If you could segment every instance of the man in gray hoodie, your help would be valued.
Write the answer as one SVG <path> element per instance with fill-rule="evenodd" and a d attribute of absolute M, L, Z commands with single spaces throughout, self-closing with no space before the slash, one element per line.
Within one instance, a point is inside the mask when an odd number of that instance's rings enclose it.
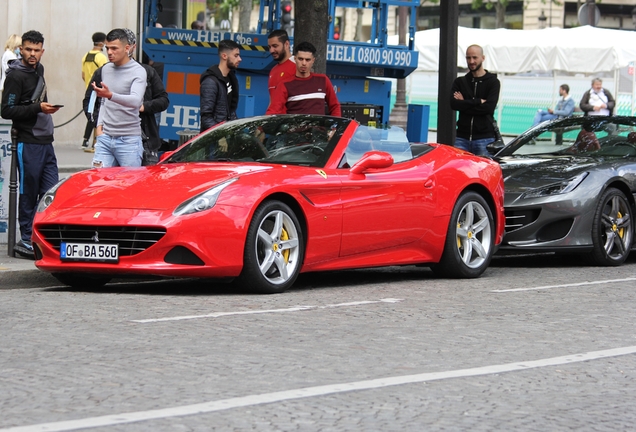
<path fill-rule="evenodd" d="M 22 34 L 21 59 L 13 61 L 9 66 L 2 96 L 2 104 L 0 109 L 3 118 L 12 120 L 13 126 L 18 132 L 18 140 L 19 200 L 18 217 L 22 239 L 14 246 L 14 251 L 24 257 L 34 259 L 34 254 L 31 242 L 32 226 L 39 199 L 47 191 L 58 182 L 58 167 L 53 145 L 53 124 L 51 115 L 61 107 L 48 103 L 43 66 L 39 63 L 44 51 L 43 47 L 44 39 L 40 32 L 32 30 Z"/>
<path fill-rule="evenodd" d="M 97 123 L 97 140 L 93 162 L 93 167 L 99 168 L 117 166 L 141 166 L 143 151 L 139 111 L 143 103 L 147 77 L 145 69 L 131 57 L 133 48 L 136 42 L 134 33 L 127 29 L 114 29 L 107 34 L 106 41 L 107 54 L 110 62 L 102 66 L 102 83 L 92 83 L 96 96 L 102 98 L 102 102 Z"/>

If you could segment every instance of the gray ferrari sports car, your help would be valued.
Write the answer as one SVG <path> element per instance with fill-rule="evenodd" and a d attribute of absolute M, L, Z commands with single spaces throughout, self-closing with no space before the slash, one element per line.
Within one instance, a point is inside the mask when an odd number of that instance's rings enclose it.
<path fill-rule="evenodd" d="M 541 252 L 561 252 L 583 254 L 592 265 L 615 266 L 624 262 L 633 246 L 636 181 L 636 117 L 580 116 L 546 122 L 530 129 L 500 149 L 489 149 L 501 166 L 504 174 L 506 231 L 500 251 Z"/>

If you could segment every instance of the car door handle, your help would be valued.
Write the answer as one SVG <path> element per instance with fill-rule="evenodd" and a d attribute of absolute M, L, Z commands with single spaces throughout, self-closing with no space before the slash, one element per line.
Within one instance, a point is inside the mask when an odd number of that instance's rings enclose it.
<path fill-rule="evenodd" d="M 425 181 L 424 187 L 428 189 L 433 188 L 434 186 L 434 181 L 431 179 L 429 179 Z"/>

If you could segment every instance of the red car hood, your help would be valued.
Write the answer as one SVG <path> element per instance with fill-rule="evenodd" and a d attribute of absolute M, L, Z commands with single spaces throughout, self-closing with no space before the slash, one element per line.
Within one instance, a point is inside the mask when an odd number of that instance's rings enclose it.
<path fill-rule="evenodd" d="M 270 166 L 257 164 L 251 165 L 225 163 L 221 164 L 199 163 L 190 163 L 186 164 L 166 164 L 137 168 L 111 168 L 86 170 L 72 176 L 58 189 L 53 206 L 60 208 L 144 209 L 173 209 L 184 201 L 230 178 L 245 174 L 271 169 Z"/>

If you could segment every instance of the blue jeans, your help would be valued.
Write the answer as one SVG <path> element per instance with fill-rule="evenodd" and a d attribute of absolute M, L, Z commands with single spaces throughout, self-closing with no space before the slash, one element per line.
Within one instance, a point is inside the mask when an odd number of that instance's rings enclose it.
<path fill-rule="evenodd" d="M 93 159 L 93 167 L 98 168 L 114 167 L 118 166 L 133 167 L 141 166 L 143 151 L 142 140 L 140 136 L 128 136 L 112 137 L 106 134 L 102 134 L 97 137 L 97 141 L 95 147 L 95 153 Z"/>
<path fill-rule="evenodd" d="M 486 150 L 487 145 L 495 141 L 495 138 L 486 138 L 474 140 L 470 140 L 458 137 L 457 137 L 455 141 L 455 147 L 472 153 L 476 155 L 480 155 L 489 156 L 487 149 Z"/>
<path fill-rule="evenodd" d="M 535 126 L 546 121 L 553 120 L 557 118 L 557 115 L 549 113 L 548 111 L 542 110 L 538 110 L 533 120 L 533 125 L 531 126 Z"/>

